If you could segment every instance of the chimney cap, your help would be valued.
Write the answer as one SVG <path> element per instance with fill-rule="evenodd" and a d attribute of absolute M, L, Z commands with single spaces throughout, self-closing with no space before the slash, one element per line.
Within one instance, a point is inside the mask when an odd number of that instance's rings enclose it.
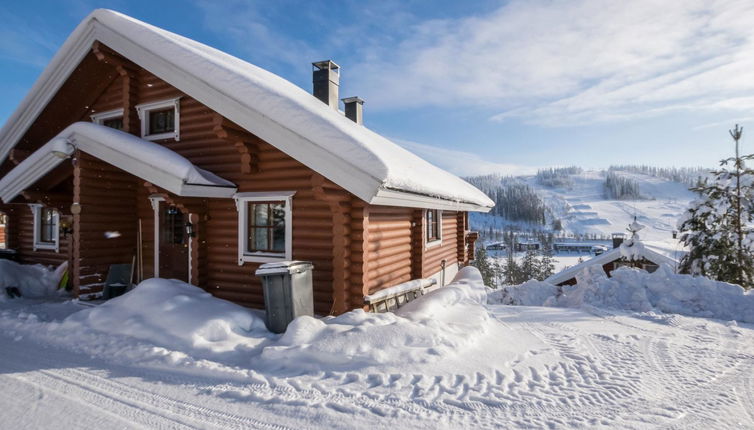
<path fill-rule="evenodd" d="M 331 60 L 324 60 L 322 61 L 312 62 L 312 66 L 320 70 L 325 70 L 329 69 L 339 73 L 339 65 L 334 62 Z"/>
<path fill-rule="evenodd" d="M 352 103 L 355 102 L 360 104 L 364 104 L 364 100 L 360 98 L 357 96 L 352 96 L 354 97 L 349 97 L 341 99 L 342 100 L 344 104 Z"/>

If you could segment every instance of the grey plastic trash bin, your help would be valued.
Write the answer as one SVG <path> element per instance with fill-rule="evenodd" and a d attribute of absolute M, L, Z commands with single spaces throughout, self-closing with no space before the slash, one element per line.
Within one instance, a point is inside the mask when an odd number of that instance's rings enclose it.
<path fill-rule="evenodd" d="M 287 261 L 283 262 L 268 263 L 259 267 L 255 274 L 262 278 L 264 300 L 266 311 L 266 325 L 269 330 L 275 333 L 283 333 L 291 321 L 299 316 L 306 315 L 313 316 L 313 310 L 312 263 L 304 261 Z"/>

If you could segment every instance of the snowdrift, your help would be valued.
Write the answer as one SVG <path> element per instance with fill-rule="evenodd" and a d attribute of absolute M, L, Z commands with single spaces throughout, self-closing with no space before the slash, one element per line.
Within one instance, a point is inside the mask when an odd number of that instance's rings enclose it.
<path fill-rule="evenodd" d="M 367 366 L 388 365 L 398 366 L 413 363 L 422 363 L 456 353 L 464 347 L 473 344 L 486 330 L 491 320 L 483 306 L 486 300 L 487 290 L 477 269 L 468 267 L 459 271 L 451 284 L 433 291 L 401 308 L 395 313 L 376 314 L 355 310 L 333 318 L 322 320 L 306 317 L 299 318 L 292 323 L 276 345 L 266 346 L 261 355 L 261 359 L 268 367 L 280 369 L 315 370 L 331 369 L 336 370 L 350 370 Z"/>
<path fill-rule="evenodd" d="M 230 351 L 249 351 L 260 344 L 270 335 L 266 330 L 263 320 L 244 307 L 216 298 L 198 287 L 176 280 L 154 278 L 143 281 L 131 291 L 96 307 L 83 310 L 68 317 L 63 323 L 63 328 L 76 332 L 91 330 L 126 336 L 147 341 L 159 346 L 200 356 L 226 353 Z"/>
<path fill-rule="evenodd" d="M 699 317 L 754 323 L 754 291 L 746 291 L 739 286 L 702 277 L 675 274 L 668 266 L 664 265 L 653 273 L 631 268 L 620 268 L 612 273 L 612 278 L 608 278 L 600 266 L 588 267 L 577 276 L 577 285 L 558 287 L 545 282 L 532 281 L 516 286 L 508 287 L 490 295 L 490 300 L 507 304 L 530 306 L 546 306 L 579 307 L 587 305 L 641 312 L 656 311 Z"/>
<path fill-rule="evenodd" d="M 8 300 L 7 294 L 5 292 L 5 287 L 18 287 L 21 292 L 23 298 L 40 298 L 55 295 L 59 280 L 65 267 L 61 266 L 58 270 L 53 271 L 42 265 L 24 265 L 8 260 L 0 260 L 0 302 Z"/>
<path fill-rule="evenodd" d="M 266 330 L 263 320 L 257 312 L 214 297 L 199 288 L 176 280 L 148 279 L 129 292 L 97 307 L 82 310 L 51 326 L 51 330 L 62 334 L 79 348 L 98 355 L 128 356 L 133 360 L 142 360 L 161 348 L 178 362 L 184 358 L 204 359 L 232 365 L 288 374 L 293 373 L 359 369 L 370 366 L 388 366 L 399 367 L 413 363 L 423 363 L 458 353 L 466 346 L 474 344 L 487 330 L 491 320 L 484 306 L 488 294 L 477 268 L 464 268 L 450 285 L 431 292 L 401 308 L 397 313 L 376 314 L 355 310 L 336 317 L 321 319 L 301 317 L 293 321 L 283 335 L 276 335 Z"/>

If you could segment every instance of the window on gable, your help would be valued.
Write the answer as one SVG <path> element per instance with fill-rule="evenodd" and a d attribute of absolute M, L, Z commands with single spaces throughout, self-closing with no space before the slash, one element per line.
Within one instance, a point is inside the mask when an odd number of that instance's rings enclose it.
<path fill-rule="evenodd" d="M 121 117 L 116 117 L 118 118 L 113 118 L 104 120 L 102 123 L 104 126 L 119 130 L 123 130 L 123 118 Z"/>
<path fill-rule="evenodd" d="M 293 192 L 274 192 L 266 193 L 252 192 L 250 193 L 239 193 L 234 196 L 239 213 L 238 228 L 239 237 L 238 248 L 239 265 L 245 262 L 267 262 L 285 260 L 290 260 L 292 256 L 292 200 Z"/>
<path fill-rule="evenodd" d="M 124 129 L 123 128 L 123 118 L 124 112 L 122 108 L 114 110 L 96 113 L 91 115 L 91 118 L 93 123 L 120 130 Z"/>
<path fill-rule="evenodd" d="M 437 242 L 441 240 L 441 211 L 434 209 L 427 209 L 425 217 L 426 231 L 426 242 L 429 243 L 433 242 Z"/>
<path fill-rule="evenodd" d="M 180 140 L 180 98 L 165 100 L 141 104 L 135 107 L 141 122 L 141 137 L 148 140 L 159 140 L 172 138 L 176 140 Z"/>
<path fill-rule="evenodd" d="M 149 135 L 153 135 L 172 132 L 175 130 L 175 112 L 174 108 L 160 110 L 149 112 Z"/>

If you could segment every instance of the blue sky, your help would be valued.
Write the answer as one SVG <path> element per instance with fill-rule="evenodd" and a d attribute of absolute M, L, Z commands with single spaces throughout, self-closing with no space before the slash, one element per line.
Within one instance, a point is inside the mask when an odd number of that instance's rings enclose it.
<path fill-rule="evenodd" d="M 441 166 L 461 175 L 496 172 L 523 173 L 542 166 L 574 164 L 586 167 L 605 167 L 611 164 L 648 164 L 662 166 L 712 166 L 733 150 L 727 132 L 736 122 L 744 125 L 744 151 L 754 152 L 750 133 L 754 133 L 754 4 L 749 1 L 604 1 L 600 0 L 496 1 L 240 1 L 83 0 L 49 1 L 3 1 L 0 8 L 0 87 L 4 96 L 0 101 L 0 119 L 3 123 L 26 93 L 53 54 L 79 22 L 94 8 L 108 7 L 223 50 L 276 73 L 308 90 L 311 86 L 311 61 L 332 59 L 341 65 L 341 97 L 357 95 L 365 99 L 365 124 Z"/>

